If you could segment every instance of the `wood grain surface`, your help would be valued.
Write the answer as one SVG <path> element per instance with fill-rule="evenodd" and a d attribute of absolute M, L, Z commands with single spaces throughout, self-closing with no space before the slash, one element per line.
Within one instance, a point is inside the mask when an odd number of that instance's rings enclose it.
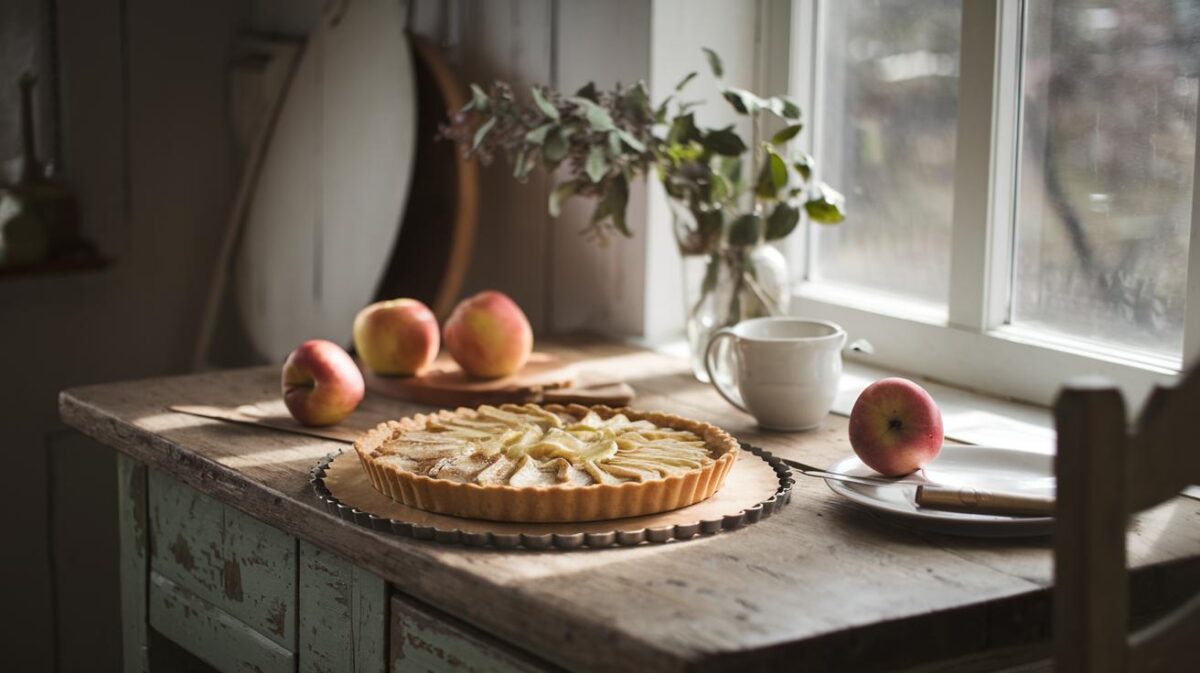
<path fill-rule="evenodd" d="M 87 434 L 265 522 L 365 567 L 403 592 L 555 664 L 579 670 L 757 670 L 772 667 L 830 669 L 900 667 L 1046 640 L 1049 631 L 1051 554 L 1048 541 L 967 539 L 915 531 L 837 498 L 820 480 L 801 478 L 790 505 L 766 521 L 741 530 L 687 543 L 571 552 L 511 552 L 453 547 L 393 537 L 344 522 L 320 509 L 308 483 L 308 471 L 317 460 L 343 446 L 339 443 L 170 412 L 167 404 L 236 405 L 274 400 L 279 394 L 276 368 L 256 368 L 71 389 L 59 398 L 63 420 Z M 569 340 L 544 348 L 565 357 L 590 357 L 589 364 L 630 383 L 639 393 L 635 406 L 695 417 L 720 425 L 740 439 L 796 460 L 824 467 L 847 454 L 846 419 L 830 416 L 822 428 L 804 433 L 765 433 L 691 376 L 686 363 L 649 352 L 595 341 Z M 1200 570 L 1194 556 L 1200 548 L 1200 502 L 1179 497 L 1136 517 L 1128 535 L 1135 612 L 1157 609 L 1174 594 L 1200 584 Z M 362 407 L 365 413 L 407 415 L 423 408 L 369 394 Z"/>

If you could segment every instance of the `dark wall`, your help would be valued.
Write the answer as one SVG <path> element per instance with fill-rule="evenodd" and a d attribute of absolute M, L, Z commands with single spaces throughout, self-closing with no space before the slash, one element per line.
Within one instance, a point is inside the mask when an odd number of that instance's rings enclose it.
<path fill-rule="evenodd" d="M 0 631 L 5 671 L 53 671 L 57 651 L 59 671 L 117 671 L 120 634 L 117 594 L 113 453 L 61 427 L 56 412 L 58 390 L 74 385 L 186 371 L 215 252 L 236 178 L 228 119 L 227 66 L 247 5 L 236 0 L 56 0 L 59 37 L 63 169 L 80 198 L 84 231 L 113 262 L 106 270 L 75 275 L 0 278 L 0 427 L 4 428 L 5 475 L 4 542 L 0 547 L 0 596 L 5 596 L 6 627 Z M 27 51 L 9 41 L 19 25 L 40 16 L 40 0 L 0 1 L 1 73 L 6 77 Z M 0 136 L 13 110 L 10 99 L 0 95 Z M 9 160 L 13 147 L 6 137 L 0 144 L 0 161 Z"/>

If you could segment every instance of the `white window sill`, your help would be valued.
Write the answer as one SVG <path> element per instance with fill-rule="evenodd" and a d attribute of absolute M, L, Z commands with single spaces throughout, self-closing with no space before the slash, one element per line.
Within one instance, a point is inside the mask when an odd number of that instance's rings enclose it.
<path fill-rule="evenodd" d="M 1052 415 L 1049 409 L 1005 400 L 926 380 L 920 378 L 921 385 L 927 389 L 937 402 L 942 412 L 946 437 L 956 441 L 1049 454 L 1053 452 L 1055 444 Z M 860 362 L 846 361 L 838 395 L 831 410 L 839 415 L 848 416 L 855 400 L 866 386 L 881 378 L 901 375 L 894 371 Z M 687 345 L 683 339 L 655 345 L 640 344 L 662 354 L 686 360 L 688 356 Z"/>
<path fill-rule="evenodd" d="M 1047 408 L 1014 402 L 911 376 L 860 362 L 846 361 L 838 395 L 832 409 L 833 413 L 848 416 L 855 401 L 864 388 L 876 380 L 891 376 L 906 376 L 917 379 L 936 400 L 943 416 L 945 436 L 949 439 L 969 444 L 997 447 L 1047 454 L 1054 454 L 1056 438 L 1051 410 Z M 662 354 L 686 361 L 688 357 L 688 345 L 683 339 L 658 344 L 634 343 Z M 1200 500 L 1200 486 L 1190 486 L 1182 494 Z"/>

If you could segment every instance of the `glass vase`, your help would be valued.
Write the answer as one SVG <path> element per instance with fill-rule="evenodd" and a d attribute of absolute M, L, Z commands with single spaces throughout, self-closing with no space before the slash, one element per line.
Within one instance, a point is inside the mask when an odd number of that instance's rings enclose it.
<path fill-rule="evenodd" d="M 704 362 L 707 345 L 712 334 L 720 329 L 751 318 L 786 314 L 790 298 L 787 260 L 776 247 L 768 244 L 733 246 L 723 241 L 716 241 L 707 252 L 688 245 L 686 239 L 678 237 L 682 258 L 686 329 L 692 370 L 696 378 L 704 382 L 709 381 Z M 688 230 L 677 227 L 677 233 Z"/>

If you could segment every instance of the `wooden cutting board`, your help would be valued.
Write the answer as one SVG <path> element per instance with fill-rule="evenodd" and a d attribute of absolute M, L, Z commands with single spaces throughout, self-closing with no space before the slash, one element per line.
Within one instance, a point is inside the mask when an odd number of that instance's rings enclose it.
<path fill-rule="evenodd" d="M 524 403 L 560 403 L 605 404 L 611 406 L 625 406 L 632 400 L 634 393 L 631 387 L 621 382 L 579 380 L 574 366 L 565 359 L 549 354 L 535 352 L 520 372 L 508 377 L 485 380 L 470 378 L 449 356 L 441 355 L 427 372 L 415 377 L 393 377 L 376 375 L 361 367 L 369 391 L 410 402 L 450 408 L 464 406 L 471 407 L 483 404 Z"/>

